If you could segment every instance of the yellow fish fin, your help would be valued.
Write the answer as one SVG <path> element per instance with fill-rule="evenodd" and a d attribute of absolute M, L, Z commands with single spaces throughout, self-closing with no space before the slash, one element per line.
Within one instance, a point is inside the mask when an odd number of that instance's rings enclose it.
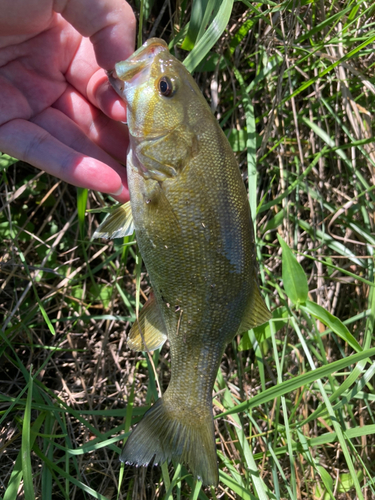
<path fill-rule="evenodd" d="M 167 338 L 166 334 L 162 332 L 166 330 L 166 328 L 155 298 L 153 294 L 152 294 L 142 309 L 139 314 L 138 320 L 135 321 L 130 331 L 127 344 L 130 349 L 138 351 L 152 351 L 158 349 L 163 345 Z"/>
<path fill-rule="evenodd" d="M 157 181 L 163 181 L 177 176 L 180 171 L 188 164 L 189 160 L 197 154 L 199 150 L 198 140 L 195 132 L 191 130 L 190 126 L 181 123 L 177 127 L 161 137 L 141 142 L 137 147 L 135 154 L 141 164 L 147 171 L 142 174 L 147 178 L 151 178 Z"/>
<path fill-rule="evenodd" d="M 120 460 L 125 463 L 140 466 L 148 466 L 152 461 L 154 465 L 168 462 L 172 459 L 182 463 L 187 463 L 193 473 L 194 477 L 202 481 L 204 485 L 218 485 L 218 470 L 212 409 L 206 406 L 197 408 L 192 414 L 182 415 L 185 406 L 184 402 L 178 403 L 177 408 L 169 406 L 164 394 L 145 414 L 143 418 L 132 432 L 128 439 L 120 456 Z"/>
<path fill-rule="evenodd" d="M 242 333 L 266 322 L 271 319 L 272 315 L 265 304 L 260 292 L 258 285 L 254 279 L 254 291 L 248 304 L 248 306 L 237 333 Z"/>
<path fill-rule="evenodd" d="M 102 238 L 113 239 L 132 235 L 134 231 L 134 226 L 130 203 L 130 201 L 126 203 L 114 208 L 108 215 L 96 230 L 91 239 Z"/>

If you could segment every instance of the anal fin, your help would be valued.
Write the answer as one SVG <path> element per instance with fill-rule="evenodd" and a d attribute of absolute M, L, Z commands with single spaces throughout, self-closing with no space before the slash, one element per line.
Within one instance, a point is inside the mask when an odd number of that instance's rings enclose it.
<path fill-rule="evenodd" d="M 167 338 L 166 334 L 163 333 L 166 329 L 154 295 L 152 293 L 148 300 L 140 312 L 138 318 L 134 323 L 130 331 L 127 343 L 129 348 L 138 351 L 152 351 L 158 349 L 163 345 Z"/>

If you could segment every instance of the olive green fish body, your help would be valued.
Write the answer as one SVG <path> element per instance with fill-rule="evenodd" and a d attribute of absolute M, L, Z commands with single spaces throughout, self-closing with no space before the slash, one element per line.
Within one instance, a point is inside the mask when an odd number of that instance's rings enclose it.
<path fill-rule="evenodd" d="M 212 389 L 225 346 L 234 335 L 269 319 L 269 313 L 261 299 L 255 276 L 254 240 L 249 204 L 238 166 L 228 142 L 193 79 L 183 66 L 169 52 L 163 41 L 151 39 L 127 61 L 116 65 L 116 77 L 111 79 L 114 86 L 127 103 L 130 143 L 127 168 L 132 212 L 138 245 L 149 274 L 154 294 L 142 311 L 140 319 L 144 328 L 135 325 L 130 335 L 130 345 L 136 348 L 149 338 L 153 349 L 168 336 L 171 355 L 171 380 L 165 393 L 148 412 L 129 437 L 121 457 L 123 461 L 140 465 L 174 459 L 188 463 L 194 474 L 206 484 L 217 484 L 218 480 L 212 411 Z"/>

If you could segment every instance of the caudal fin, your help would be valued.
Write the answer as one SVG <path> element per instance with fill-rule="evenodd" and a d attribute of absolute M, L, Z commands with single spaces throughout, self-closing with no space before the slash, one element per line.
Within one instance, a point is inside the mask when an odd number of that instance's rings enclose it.
<path fill-rule="evenodd" d="M 212 410 L 208 409 L 199 416 L 184 415 L 183 407 L 177 410 L 169 408 L 164 399 L 160 398 L 146 413 L 144 417 L 131 434 L 127 441 L 120 457 L 121 461 L 128 464 L 146 466 L 153 460 L 155 465 L 174 459 L 179 462 L 188 464 L 194 476 L 199 479 L 206 485 L 218 485 L 218 472 L 215 443 Z"/>

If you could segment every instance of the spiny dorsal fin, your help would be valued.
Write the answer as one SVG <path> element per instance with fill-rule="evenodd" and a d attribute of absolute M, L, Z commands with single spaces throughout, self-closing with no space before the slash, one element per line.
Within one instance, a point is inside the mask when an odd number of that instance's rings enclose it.
<path fill-rule="evenodd" d="M 134 231 L 134 226 L 130 203 L 130 201 L 115 208 L 108 215 L 96 230 L 91 239 L 102 238 L 113 239 L 132 235 Z"/>
<path fill-rule="evenodd" d="M 265 304 L 260 292 L 258 285 L 254 279 L 254 292 L 249 303 L 246 311 L 239 328 L 238 333 L 242 333 L 266 322 L 271 319 L 272 315 Z"/>
<path fill-rule="evenodd" d="M 138 320 L 135 321 L 130 331 L 127 343 L 129 348 L 138 351 L 152 351 L 158 349 L 163 345 L 167 338 L 166 334 L 162 332 L 167 330 L 166 328 L 156 301 L 154 294 L 151 295 L 139 314 Z"/>

